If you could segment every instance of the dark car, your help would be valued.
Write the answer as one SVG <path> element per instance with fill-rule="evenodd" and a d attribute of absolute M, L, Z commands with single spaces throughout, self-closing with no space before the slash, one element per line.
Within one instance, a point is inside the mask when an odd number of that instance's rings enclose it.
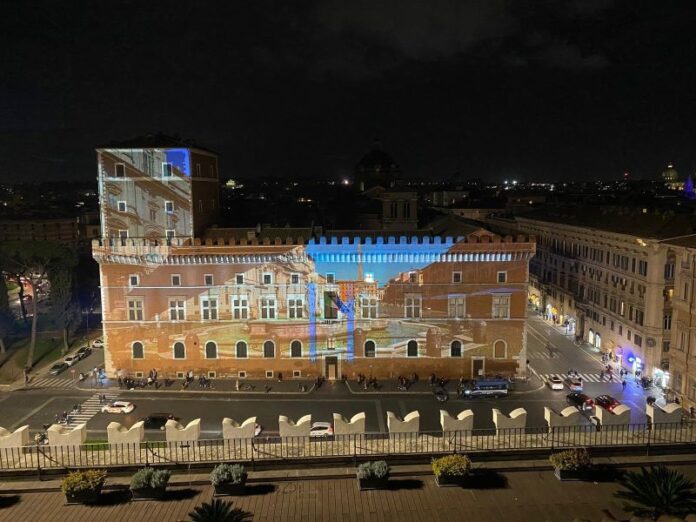
<path fill-rule="evenodd" d="M 149 415 L 143 419 L 145 429 L 156 429 L 163 430 L 165 429 L 165 425 L 168 420 L 180 420 L 172 414 L 166 413 L 154 413 Z"/>
<path fill-rule="evenodd" d="M 89 356 L 92 352 L 91 348 L 87 346 L 83 346 L 75 353 L 81 358 L 79 359 L 83 359 Z"/>
<path fill-rule="evenodd" d="M 591 410 L 594 406 L 594 402 L 590 397 L 583 393 L 574 392 L 567 395 L 566 399 L 569 404 L 575 407 L 580 410 Z"/>
<path fill-rule="evenodd" d="M 622 404 L 618 400 L 608 395 L 600 395 L 594 399 L 595 404 L 611 412 L 619 405 Z"/>
<path fill-rule="evenodd" d="M 68 369 L 69 365 L 64 362 L 60 362 L 53 365 L 49 370 L 49 374 L 52 375 L 57 375 Z"/>

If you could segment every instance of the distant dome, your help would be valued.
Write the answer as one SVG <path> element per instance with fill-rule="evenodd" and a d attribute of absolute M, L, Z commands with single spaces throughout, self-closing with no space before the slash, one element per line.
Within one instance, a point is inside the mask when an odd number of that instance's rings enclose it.
<path fill-rule="evenodd" d="M 670 163 L 664 171 L 663 169 L 661 176 L 664 181 L 669 182 L 673 182 L 678 181 L 679 178 L 678 173 L 672 164 Z"/>
<path fill-rule="evenodd" d="M 376 140 L 372 149 L 357 163 L 355 168 L 357 184 L 361 191 L 378 185 L 387 188 L 393 186 L 399 174 L 399 167 L 391 156 L 382 150 L 381 143 Z"/>

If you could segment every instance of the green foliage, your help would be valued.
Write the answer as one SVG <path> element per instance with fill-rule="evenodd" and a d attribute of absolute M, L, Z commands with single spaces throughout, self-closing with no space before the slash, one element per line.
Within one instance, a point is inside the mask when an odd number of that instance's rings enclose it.
<path fill-rule="evenodd" d="M 459 454 L 452 454 L 437 458 L 432 459 L 432 468 L 433 472 L 437 477 L 444 476 L 448 476 L 457 477 L 466 476 L 470 473 L 471 467 L 471 461 L 468 456 Z"/>
<path fill-rule="evenodd" d="M 61 489 L 63 493 L 69 495 L 78 494 L 83 492 L 100 490 L 104 483 L 107 475 L 105 471 L 91 469 L 93 470 L 76 471 L 69 473 L 63 480 L 61 484 Z"/>
<path fill-rule="evenodd" d="M 360 464 L 358 467 L 357 475 L 359 479 L 377 479 L 388 478 L 389 476 L 390 469 L 386 461 L 371 461 Z"/>
<path fill-rule="evenodd" d="M 215 486 L 222 484 L 245 484 L 247 479 L 247 473 L 243 465 L 235 464 L 232 465 L 223 463 L 216 466 L 212 471 L 210 475 L 211 483 Z"/>
<path fill-rule="evenodd" d="M 225 502 L 215 498 L 212 502 L 203 504 L 194 508 L 194 511 L 189 513 L 190 520 L 193 522 L 242 522 L 251 520 L 251 514 L 238 508 L 233 508 L 231 502 Z"/>
<path fill-rule="evenodd" d="M 565 471 L 574 471 L 588 469 L 593 465 L 589 454 L 587 450 L 583 448 L 576 448 L 563 451 L 550 455 L 549 459 L 554 468 Z"/>
<path fill-rule="evenodd" d="M 167 487 L 171 475 L 171 471 L 162 469 L 155 469 L 151 467 L 146 467 L 139 470 L 131 477 L 130 490 L 138 490 L 150 488 L 155 489 L 162 489 Z"/>
<path fill-rule="evenodd" d="M 694 482 L 680 472 L 670 469 L 663 465 L 641 469 L 640 472 L 627 472 L 619 481 L 620 485 L 627 489 L 616 491 L 615 496 L 628 502 L 624 505 L 625 510 L 640 516 L 649 516 L 656 519 L 663 515 L 678 516 L 684 516 L 696 512 L 696 494 Z"/>

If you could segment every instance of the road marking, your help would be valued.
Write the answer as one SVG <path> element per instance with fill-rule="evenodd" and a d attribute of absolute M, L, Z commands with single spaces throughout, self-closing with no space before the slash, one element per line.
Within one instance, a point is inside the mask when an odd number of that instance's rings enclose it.
<path fill-rule="evenodd" d="M 11 426 L 9 430 L 14 430 L 18 427 L 24 422 L 31 417 L 39 412 L 58 397 L 52 397 L 33 410 Z"/>

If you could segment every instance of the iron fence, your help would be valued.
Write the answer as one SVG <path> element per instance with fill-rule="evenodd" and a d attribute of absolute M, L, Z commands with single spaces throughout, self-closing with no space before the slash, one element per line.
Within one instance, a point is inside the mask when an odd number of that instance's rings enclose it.
<path fill-rule="evenodd" d="M 623 447 L 634 448 L 667 445 L 683 445 L 696 443 L 696 423 L 667 423 L 650 426 L 646 424 L 633 424 L 618 426 L 603 426 L 599 432 L 595 426 L 581 426 L 468 430 L 469 431 L 401 433 L 370 433 L 359 435 L 339 435 L 323 438 L 269 436 L 250 439 L 214 439 L 183 442 L 152 441 L 128 444 L 115 444 L 101 443 L 66 446 L 35 445 L 0 449 L 0 471 L 16 470 L 187 464 L 233 461 L 243 463 L 280 462 L 304 459 L 339 458 L 357 458 L 458 453 L 475 453 L 521 450 L 554 450 L 576 447 L 598 448 L 607 447 Z"/>

